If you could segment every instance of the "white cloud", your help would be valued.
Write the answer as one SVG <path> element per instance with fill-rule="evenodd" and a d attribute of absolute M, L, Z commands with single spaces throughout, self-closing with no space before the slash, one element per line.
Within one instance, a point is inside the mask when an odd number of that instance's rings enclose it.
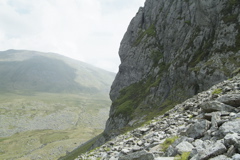
<path fill-rule="evenodd" d="M 112 71 L 116 71 L 119 64 L 118 51 L 121 40 L 126 30 L 131 19 L 135 14 L 140 6 L 143 5 L 143 0 L 59 0 L 1 0 L 0 5 L 0 44 L 0 50 L 15 49 L 24 49 L 58 53 L 73 58 L 84 61 L 105 69 Z"/>

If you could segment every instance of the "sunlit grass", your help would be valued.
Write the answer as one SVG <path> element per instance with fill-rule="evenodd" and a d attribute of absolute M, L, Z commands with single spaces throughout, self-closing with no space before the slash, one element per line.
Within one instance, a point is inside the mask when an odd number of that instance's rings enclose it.
<path fill-rule="evenodd" d="M 16 134 L 8 138 L 0 139 L 1 143 L 0 144 L 0 159 L 4 159 L 21 158 L 26 159 L 32 156 L 40 155 L 44 156 L 48 155 L 49 158 L 56 159 L 66 154 L 66 151 L 71 151 L 82 143 L 102 132 L 102 130 L 98 130 L 90 128 L 86 128 L 82 129 L 74 129 L 62 131 L 46 130 L 42 130 L 30 131 Z M 58 154 L 60 150 L 62 153 Z"/>
<path fill-rule="evenodd" d="M 104 128 L 105 122 L 108 116 L 108 112 L 110 108 L 110 103 L 109 96 L 89 94 L 78 94 L 80 95 L 61 93 L 62 94 L 50 93 L 35 93 L 30 96 L 28 95 L 12 93 L 0 93 L 0 114 L 11 119 L 3 119 L 5 124 L 9 124 L 7 129 L 12 130 L 16 129 L 18 127 L 24 128 L 24 126 L 20 126 L 15 122 L 20 118 L 26 120 L 26 122 L 30 122 L 37 117 L 43 118 L 46 116 L 57 115 L 62 112 L 65 118 L 64 120 L 74 119 L 65 115 L 65 112 L 70 115 L 75 115 L 75 123 L 71 124 L 67 129 L 61 130 L 42 130 L 24 131 L 13 135 L 9 137 L 0 137 L 0 159 L 31 159 L 31 157 L 39 156 L 42 157 L 48 156 L 49 158 L 56 159 L 66 154 L 66 152 L 70 152 L 81 144 L 94 137 L 102 132 Z M 0 133 L 5 130 L 4 125 L 0 125 Z M 101 116 L 102 112 L 103 112 L 105 116 Z M 80 117 L 79 121 L 77 115 L 81 116 Z"/>
<path fill-rule="evenodd" d="M 175 140 L 176 140 L 180 137 L 175 136 L 174 137 L 170 137 L 165 140 L 164 143 L 161 144 L 162 150 L 165 152 L 168 148 L 169 146 L 175 142 Z"/>

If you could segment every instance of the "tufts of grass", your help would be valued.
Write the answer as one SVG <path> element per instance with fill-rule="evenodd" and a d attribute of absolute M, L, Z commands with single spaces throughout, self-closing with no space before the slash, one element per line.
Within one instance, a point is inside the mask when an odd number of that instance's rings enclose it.
<path fill-rule="evenodd" d="M 116 99 L 113 103 L 113 105 L 116 109 L 114 116 L 117 116 L 121 114 L 121 115 L 126 117 L 130 117 L 139 110 L 139 108 L 140 105 L 142 102 L 150 93 L 151 88 L 157 87 L 159 84 L 161 80 L 161 76 L 156 77 L 150 76 L 149 77 L 138 82 L 134 83 L 127 87 L 126 87 L 120 91 L 120 95 L 117 100 Z M 151 111 L 149 110 L 145 111 L 141 110 L 137 114 L 138 117 L 142 115 L 148 115 Z M 169 66 L 167 65 L 163 65 L 162 68 L 162 72 Z M 145 110 L 146 106 L 142 107 L 140 107 L 141 108 Z M 153 106 L 156 104 L 148 104 L 148 106 L 153 105 Z M 151 107 L 152 109 L 156 109 L 157 105 L 156 107 Z"/>
<path fill-rule="evenodd" d="M 159 61 L 159 60 L 163 58 L 163 53 L 162 53 L 159 51 L 152 51 L 151 54 L 151 59 L 153 60 L 154 64 L 152 65 L 157 66 Z"/>
<path fill-rule="evenodd" d="M 217 95 L 221 93 L 222 93 L 222 89 L 218 88 L 216 89 L 212 92 L 212 95 Z"/>
<path fill-rule="evenodd" d="M 232 75 L 235 75 L 240 74 L 240 68 L 238 68 L 232 72 Z"/>
<path fill-rule="evenodd" d="M 155 37 L 156 35 L 156 29 L 154 25 L 152 24 L 149 28 L 144 31 L 140 31 L 138 34 L 138 36 L 135 42 L 134 41 L 134 46 L 138 46 L 144 37 L 147 35 L 147 37 Z"/>
<path fill-rule="evenodd" d="M 156 36 L 156 29 L 154 25 L 153 24 L 144 32 L 148 35 L 147 36 L 151 37 L 149 36 Z"/>
<path fill-rule="evenodd" d="M 128 100 L 124 102 L 118 106 L 115 112 L 116 115 L 122 114 L 125 115 L 131 115 L 132 114 L 134 110 L 133 105 L 134 107 L 133 101 L 129 100 Z"/>
<path fill-rule="evenodd" d="M 191 152 L 184 152 L 180 155 L 178 155 L 173 159 L 176 160 L 189 160 L 189 157 Z"/>
<path fill-rule="evenodd" d="M 167 138 L 161 145 L 163 151 L 166 152 L 166 151 L 170 145 L 174 143 L 179 137 L 178 136 L 174 136 L 174 137 Z"/>
<path fill-rule="evenodd" d="M 191 21 L 186 21 L 184 22 L 190 26 L 191 25 Z"/>

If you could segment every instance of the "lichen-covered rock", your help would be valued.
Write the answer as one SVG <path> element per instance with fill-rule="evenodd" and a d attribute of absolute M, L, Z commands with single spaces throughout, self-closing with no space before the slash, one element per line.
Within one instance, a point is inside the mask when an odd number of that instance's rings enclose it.
<path fill-rule="evenodd" d="M 236 133 L 231 133 L 227 134 L 224 138 L 224 144 L 227 146 L 233 145 L 237 145 L 240 141 L 240 136 Z"/>
<path fill-rule="evenodd" d="M 232 159 L 224 155 L 219 155 L 219 156 L 209 159 L 211 160 L 232 160 Z"/>
<path fill-rule="evenodd" d="M 191 152 L 193 148 L 194 148 L 192 144 L 186 141 L 184 141 L 180 143 L 176 146 L 176 148 L 179 154 L 181 154 L 185 152 Z"/>
<path fill-rule="evenodd" d="M 140 152 L 136 152 L 126 155 L 120 156 L 118 160 L 131 160 L 135 159 L 140 160 L 154 160 L 154 157 L 152 153 L 149 153 L 145 151 L 138 151 Z"/>
<path fill-rule="evenodd" d="M 228 134 L 229 133 L 236 133 L 240 134 L 240 119 L 235 119 L 237 120 L 227 122 L 223 124 L 220 128 L 221 133 L 224 135 Z"/>
<path fill-rule="evenodd" d="M 206 131 L 210 128 L 211 122 L 210 122 L 206 120 L 202 120 L 202 121 L 192 124 L 188 129 L 186 133 L 186 135 L 192 138 L 198 138 L 204 136 L 204 133 L 206 133 Z"/>
<path fill-rule="evenodd" d="M 211 112 L 220 111 L 224 111 L 231 112 L 236 110 L 236 108 L 225 104 L 217 101 L 209 101 L 211 102 L 206 102 L 201 104 L 200 106 L 204 112 L 208 113 Z"/>
<path fill-rule="evenodd" d="M 206 147 L 206 151 L 205 149 L 202 153 L 199 154 L 199 160 L 206 160 L 212 157 L 217 156 L 224 153 L 224 151 L 225 153 L 227 149 L 225 148 L 227 147 L 223 146 L 225 145 L 219 142 L 218 141 L 217 143 L 210 145 Z"/>
<path fill-rule="evenodd" d="M 240 158 L 240 154 L 236 154 L 234 155 L 233 155 L 232 159 L 235 160 L 239 160 Z"/>
<path fill-rule="evenodd" d="M 219 124 L 220 122 L 221 124 L 221 113 L 219 112 L 214 112 L 213 114 L 212 112 L 211 123 L 211 127 L 214 128 L 218 128 Z"/>
<path fill-rule="evenodd" d="M 239 107 L 240 105 L 240 94 L 227 94 L 229 95 L 224 95 L 218 98 L 217 97 L 217 101 L 222 102 L 222 103 L 236 107 Z"/>

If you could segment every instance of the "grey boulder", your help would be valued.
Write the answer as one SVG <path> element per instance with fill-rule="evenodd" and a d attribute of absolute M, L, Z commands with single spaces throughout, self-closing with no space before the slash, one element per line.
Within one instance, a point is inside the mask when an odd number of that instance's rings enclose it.
<path fill-rule="evenodd" d="M 146 151 L 141 151 L 137 152 L 131 153 L 127 155 L 123 155 L 119 157 L 119 160 L 134 160 L 132 159 L 141 160 L 154 160 L 154 158 L 153 154 Z"/>
<path fill-rule="evenodd" d="M 210 128 L 211 124 L 212 123 L 206 120 L 203 120 L 201 121 L 191 125 L 190 126 L 187 130 L 186 133 L 186 135 L 192 138 L 198 138 L 204 136 L 204 133 Z"/>
<path fill-rule="evenodd" d="M 225 104 L 217 101 L 208 101 L 210 102 L 205 102 L 201 104 L 200 105 L 200 106 L 203 111 L 203 112 L 208 113 L 212 112 L 221 111 L 233 112 L 237 109 L 236 108 Z"/>
<path fill-rule="evenodd" d="M 239 107 L 240 105 L 240 94 L 226 94 L 228 95 L 224 95 L 218 98 L 217 97 L 217 101 L 222 102 L 222 103 L 236 107 Z"/>

